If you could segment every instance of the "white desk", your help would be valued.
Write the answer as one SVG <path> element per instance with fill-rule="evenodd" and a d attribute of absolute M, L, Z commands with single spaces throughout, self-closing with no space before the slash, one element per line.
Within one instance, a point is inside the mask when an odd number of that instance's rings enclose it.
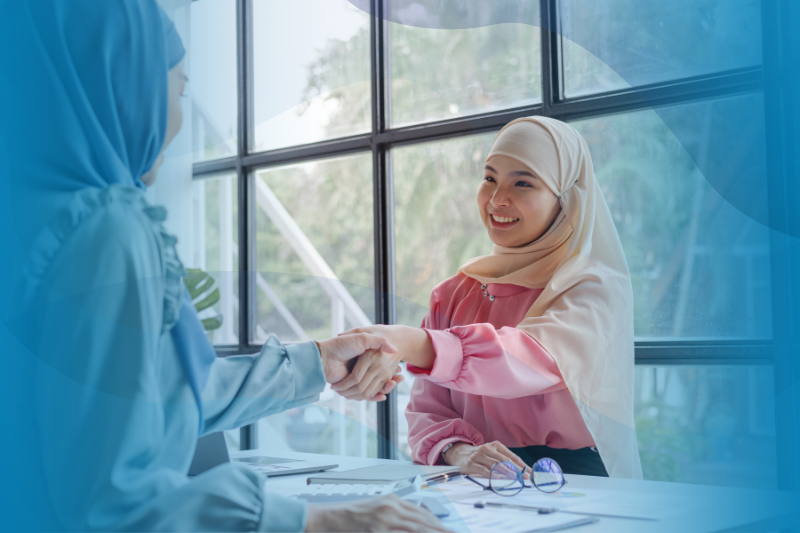
<path fill-rule="evenodd" d="M 774 491 L 760 491 L 675 483 L 602 478 L 573 475 L 566 475 L 569 490 L 582 490 L 601 489 L 626 492 L 638 496 L 647 495 L 648 502 L 663 503 L 676 511 L 670 517 L 655 521 L 602 517 L 598 523 L 565 531 L 572 532 L 672 532 L 685 533 L 719 531 L 778 531 L 788 527 L 800 525 L 800 494 Z M 403 463 L 398 461 L 335 456 L 328 456 L 282 451 L 272 455 L 290 458 L 323 460 L 338 463 L 341 471 L 380 464 Z M 305 486 L 308 474 L 270 478 L 265 485 L 266 491 L 280 494 L 295 492 Z M 253 455 L 271 455 L 268 450 L 231 453 L 233 457 Z M 458 505 L 446 505 L 451 512 L 459 509 Z"/>

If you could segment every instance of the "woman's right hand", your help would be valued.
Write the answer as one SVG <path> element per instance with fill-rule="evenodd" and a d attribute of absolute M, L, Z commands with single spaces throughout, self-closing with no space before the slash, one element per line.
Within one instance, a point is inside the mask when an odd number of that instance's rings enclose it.
<path fill-rule="evenodd" d="M 309 505 L 308 510 L 306 532 L 384 532 L 388 531 L 409 532 L 425 532 L 429 531 L 446 533 L 450 531 L 442 526 L 439 520 L 427 510 L 393 495 L 383 497 L 371 498 L 343 505 L 327 505 L 323 506 Z"/>
<path fill-rule="evenodd" d="M 524 477 L 529 479 L 529 473 L 525 471 L 526 465 L 519 457 L 497 440 L 480 446 L 475 446 L 465 443 L 455 443 L 445 454 L 445 461 L 448 465 L 460 467 L 462 474 L 488 478 L 490 474 L 490 469 L 498 462 L 506 461 L 515 464 L 521 472 L 525 472 Z"/>

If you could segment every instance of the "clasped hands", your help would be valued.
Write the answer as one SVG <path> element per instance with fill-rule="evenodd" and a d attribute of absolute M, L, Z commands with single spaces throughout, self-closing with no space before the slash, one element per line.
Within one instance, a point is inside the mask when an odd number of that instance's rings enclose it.
<path fill-rule="evenodd" d="M 427 333 L 421 329 L 395 325 L 391 326 L 376 325 L 348 331 L 334 338 L 319 342 L 320 350 L 327 382 L 332 384 L 332 389 L 347 399 L 358 400 L 383 401 L 388 393 L 404 380 L 400 373 L 399 361 L 406 361 L 420 368 L 427 369 L 432 367 L 435 354 Z"/>

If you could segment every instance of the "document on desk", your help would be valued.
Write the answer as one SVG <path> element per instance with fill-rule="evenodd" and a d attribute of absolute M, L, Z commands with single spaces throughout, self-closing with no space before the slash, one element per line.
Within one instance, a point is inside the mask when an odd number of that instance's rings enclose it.
<path fill-rule="evenodd" d="M 446 482 L 434 483 L 428 483 L 423 486 L 423 491 L 443 494 L 449 501 L 454 502 L 466 498 L 488 494 L 494 494 L 485 491 L 478 485 L 468 479 L 463 477 L 459 477 Z"/>
<path fill-rule="evenodd" d="M 543 515 L 533 512 L 494 509 L 486 508 L 480 509 L 476 508 L 471 504 L 459 503 L 453 506 L 457 512 L 451 514 L 442 520 L 444 526 L 457 532 L 470 533 L 529 533 L 539 531 L 555 531 L 575 526 L 586 525 L 587 517 L 573 515 L 569 513 L 559 512 Z"/>
<path fill-rule="evenodd" d="M 555 508 L 563 511 L 590 515 L 647 520 L 661 520 L 673 515 L 678 510 L 687 503 L 676 498 L 675 501 L 664 495 L 656 495 L 594 489 L 582 489 L 574 491 L 564 490 L 550 494 L 533 489 L 527 489 L 510 498 L 504 497 L 490 493 L 474 498 L 494 502 Z"/>

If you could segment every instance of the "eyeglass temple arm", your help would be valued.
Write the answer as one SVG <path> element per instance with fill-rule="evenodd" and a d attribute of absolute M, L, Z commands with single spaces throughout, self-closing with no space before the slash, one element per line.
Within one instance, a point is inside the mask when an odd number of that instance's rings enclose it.
<path fill-rule="evenodd" d="M 470 481 L 480 486 L 484 489 L 487 489 L 490 488 L 477 481 L 470 476 L 468 475 L 463 476 Z"/>

